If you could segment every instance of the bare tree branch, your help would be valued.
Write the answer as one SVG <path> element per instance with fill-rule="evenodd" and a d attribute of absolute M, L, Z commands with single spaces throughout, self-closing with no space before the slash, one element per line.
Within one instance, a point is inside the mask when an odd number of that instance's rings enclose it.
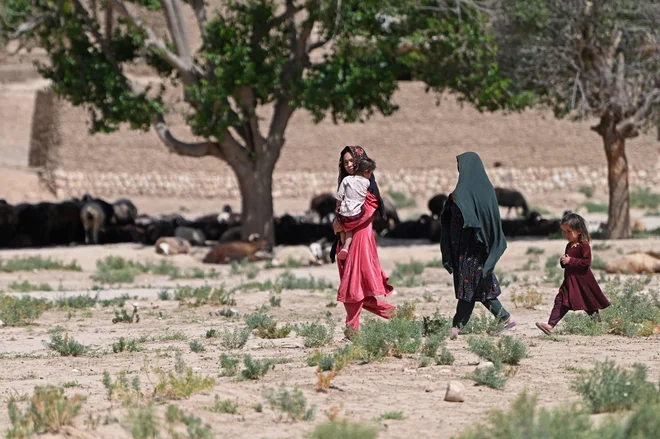
<path fill-rule="evenodd" d="M 243 115 L 247 120 L 247 127 L 250 133 L 245 133 L 244 138 L 246 142 L 248 149 L 255 151 L 263 145 L 265 139 L 263 137 L 260 131 L 258 118 L 256 112 L 256 100 L 254 96 L 254 90 L 248 86 L 240 86 L 237 91 L 236 101 L 239 105 L 242 111 Z"/>
<path fill-rule="evenodd" d="M 163 116 L 158 114 L 152 119 L 152 124 L 160 140 L 167 146 L 170 151 L 179 155 L 191 157 L 196 157 L 213 156 L 226 161 L 226 157 L 223 152 L 219 144 L 211 141 L 195 143 L 189 143 L 181 141 L 173 136 Z"/>
<path fill-rule="evenodd" d="M 268 28 L 272 29 L 278 26 L 294 17 L 300 11 L 304 10 L 304 6 L 295 6 L 292 0 L 287 0 L 286 10 L 282 14 L 271 19 L 268 24 Z"/>
<path fill-rule="evenodd" d="M 148 27 L 140 20 L 130 12 L 122 0 L 111 0 L 114 7 L 119 14 L 128 19 L 132 26 L 136 28 L 144 31 L 147 35 L 146 45 L 153 50 L 166 62 L 180 73 L 184 84 L 189 85 L 196 83 L 199 77 L 203 76 L 203 73 L 198 66 L 186 63 L 183 59 L 170 51 L 162 40 L 156 36 L 153 30 Z"/>
<path fill-rule="evenodd" d="M 113 15 L 113 8 L 111 4 L 108 4 L 108 5 L 105 12 L 105 35 L 108 39 L 112 37 Z"/>
<path fill-rule="evenodd" d="M 280 99 L 276 102 L 274 113 L 272 118 L 268 137 L 270 138 L 277 135 L 283 136 L 287 125 L 294 111 L 290 104 L 284 99 Z"/>
<path fill-rule="evenodd" d="M 342 11 L 343 0 L 337 0 L 335 21 L 333 25 L 333 29 L 326 38 L 319 39 L 319 40 L 313 43 L 309 44 L 306 50 L 306 53 L 309 54 L 313 51 L 325 45 L 333 39 L 337 34 L 341 25 L 342 18 L 341 9 Z"/>
<path fill-rule="evenodd" d="M 619 124 L 617 131 L 622 138 L 630 138 L 639 136 L 639 131 L 642 124 L 651 114 L 654 108 L 660 104 L 660 89 L 655 88 L 646 95 L 633 116 Z"/>
<path fill-rule="evenodd" d="M 30 32 L 35 28 L 43 23 L 46 18 L 47 14 L 37 14 L 39 15 L 32 16 L 29 20 L 22 24 L 11 34 L 8 37 L 9 40 L 14 40 L 20 38 L 26 34 Z"/>
<path fill-rule="evenodd" d="M 205 29 L 207 21 L 206 10 L 204 0 L 189 0 L 189 3 L 194 11 L 202 39 L 204 39 L 206 33 Z"/>

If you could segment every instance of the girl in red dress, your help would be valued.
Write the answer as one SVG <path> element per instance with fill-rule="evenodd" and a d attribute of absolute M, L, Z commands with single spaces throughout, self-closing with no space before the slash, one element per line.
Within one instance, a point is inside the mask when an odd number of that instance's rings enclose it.
<path fill-rule="evenodd" d="M 337 217 L 333 223 L 333 228 L 336 234 L 342 231 L 353 231 L 353 236 L 350 251 L 347 258 L 342 260 L 337 259 L 340 281 L 336 300 L 343 303 L 347 314 L 346 319 L 346 329 L 344 342 L 349 342 L 350 338 L 359 328 L 360 313 L 364 309 L 388 320 L 397 308 L 375 297 L 380 295 L 388 296 L 392 294 L 393 286 L 388 283 L 388 277 L 382 269 L 379 260 L 372 224 L 375 212 L 380 211 L 384 216 L 384 207 L 375 178 L 372 172 L 370 186 L 363 207 L 363 212 L 361 216 L 340 221 Z M 347 146 L 341 151 L 339 166 L 339 185 L 346 175 L 353 175 L 358 166 L 360 160 L 368 157 L 361 146 Z M 339 239 L 332 248 L 331 257 L 342 248 Z"/>
<path fill-rule="evenodd" d="M 581 216 L 574 213 L 568 213 L 563 218 L 560 225 L 563 235 L 568 241 L 564 254 L 560 259 L 560 265 L 565 271 L 563 283 L 555 300 L 554 306 L 547 324 L 538 322 L 536 326 L 547 335 L 552 334 L 554 328 L 569 310 L 583 310 L 600 321 L 599 310 L 609 307 L 610 303 L 601 290 L 590 268 L 592 258 L 590 244 L 590 236 L 585 221 Z"/>

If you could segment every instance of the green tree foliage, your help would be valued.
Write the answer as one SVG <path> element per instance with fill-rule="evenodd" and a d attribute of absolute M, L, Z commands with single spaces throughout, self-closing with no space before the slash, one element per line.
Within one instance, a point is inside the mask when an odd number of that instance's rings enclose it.
<path fill-rule="evenodd" d="M 449 0 L 396 1 L 392 0 L 231 0 L 212 10 L 201 0 L 187 0 L 197 19 L 197 26 L 185 25 L 182 0 L 65 0 L 5 0 L 1 15 L 0 42 L 20 38 L 32 39 L 47 51 L 50 61 L 39 66 L 41 74 L 52 81 L 54 92 L 76 105 L 83 105 L 89 110 L 92 132 L 113 132 L 125 123 L 134 130 L 149 130 L 152 126 L 165 145 L 175 153 L 192 157 L 213 156 L 227 162 L 235 172 L 243 198 L 243 234 L 260 233 L 272 239 L 272 173 L 285 141 L 286 128 L 293 112 L 301 108 L 312 113 L 316 123 L 328 116 L 335 122 L 363 122 L 376 113 L 388 116 L 398 109 L 392 100 L 400 76 L 407 73 L 427 84 L 427 92 L 452 92 L 481 111 L 517 110 L 529 103 L 529 95 L 517 91 L 513 82 L 501 75 L 497 62 L 497 48 L 484 16 L 472 2 Z M 182 111 L 193 134 L 205 140 L 192 144 L 175 138 L 165 121 L 173 111 Z M 128 66 L 146 64 L 161 78 L 146 85 L 132 81 L 126 74 Z M 161 39 L 146 23 L 156 13 L 165 15 L 169 38 Z M 163 96 L 169 87 L 183 94 L 183 108 L 173 108 Z M 268 105 L 274 108 L 267 128 L 257 114 L 257 108 Z M 193 34 L 201 36 L 202 46 L 194 53 L 190 41 Z"/>

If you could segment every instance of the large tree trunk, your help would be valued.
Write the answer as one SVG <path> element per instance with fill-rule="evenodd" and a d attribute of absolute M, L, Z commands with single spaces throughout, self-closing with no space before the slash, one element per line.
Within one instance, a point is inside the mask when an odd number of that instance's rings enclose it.
<path fill-rule="evenodd" d="M 252 234 L 257 233 L 261 237 L 267 239 L 270 243 L 274 245 L 275 241 L 273 218 L 273 209 L 272 182 L 273 172 L 268 170 L 263 166 L 258 163 L 251 169 L 237 172 L 238 181 L 242 198 L 242 239 L 247 240 Z"/>
<path fill-rule="evenodd" d="M 625 239 L 631 237 L 630 227 L 629 196 L 629 179 L 628 162 L 625 153 L 625 139 L 620 136 L 617 132 L 613 132 L 608 135 L 603 136 L 604 146 L 607 158 L 608 168 L 609 201 L 607 235 L 608 239 Z"/>
<path fill-rule="evenodd" d="M 241 160 L 232 164 L 238 180 L 242 201 L 241 221 L 242 225 L 242 239 L 247 240 L 251 235 L 256 233 L 274 246 L 275 238 L 273 216 L 274 211 L 273 207 L 272 186 L 274 168 L 279 157 L 279 153 L 284 142 L 282 136 L 278 134 L 264 141 L 253 140 L 259 145 L 259 153 L 254 155 L 254 159 Z"/>

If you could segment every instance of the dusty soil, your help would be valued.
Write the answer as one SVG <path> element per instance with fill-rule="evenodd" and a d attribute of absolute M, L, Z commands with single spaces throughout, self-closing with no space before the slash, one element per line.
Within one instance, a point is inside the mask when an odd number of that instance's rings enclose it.
<path fill-rule="evenodd" d="M 285 339 L 265 340 L 252 335 L 244 348 L 232 355 L 250 354 L 257 358 L 287 359 L 257 381 L 239 382 L 229 377 L 219 377 L 219 356 L 226 352 L 217 340 L 203 337 L 208 329 L 224 330 L 244 325 L 242 319 L 229 319 L 208 314 L 218 308 L 208 307 L 191 308 L 157 298 L 162 289 L 174 290 L 179 285 L 225 285 L 228 289 L 248 281 L 245 274 L 231 274 L 229 267 L 215 267 L 222 273 L 216 279 L 170 280 L 165 276 L 141 275 L 133 283 L 92 291 L 97 260 L 113 255 L 145 262 L 163 259 L 150 248 L 134 244 L 3 251 L 0 256 L 4 260 L 32 254 L 68 261 L 77 260 L 83 272 L 43 271 L 0 274 L 0 289 L 9 292 L 11 281 L 47 282 L 55 291 L 30 293 L 36 296 L 55 298 L 65 295 L 90 294 L 108 298 L 126 293 L 137 296 L 141 318 L 137 324 L 111 324 L 114 308 L 97 308 L 74 311 L 47 311 L 32 326 L 0 329 L 3 342 L 0 357 L 0 431 L 8 428 L 7 401 L 11 395 L 31 395 L 35 386 L 76 381 L 78 386 L 66 389 L 67 395 L 82 394 L 88 398 L 75 422 L 77 437 L 128 438 L 126 412 L 116 401 L 111 404 L 101 380 L 104 370 L 113 376 L 124 369 L 140 375 L 145 394 L 154 388 L 141 370 L 145 359 L 168 370 L 174 369 L 174 350 L 180 349 L 187 364 L 198 373 L 218 380 L 212 390 L 194 394 L 188 399 L 171 402 L 211 424 L 217 437 L 248 438 L 302 437 L 326 418 L 325 411 L 339 407 L 341 417 L 378 426 L 380 438 L 401 438 L 414 433 L 420 438 L 447 438 L 484 419 L 491 408 L 506 408 L 524 388 L 538 394 L 541 406 L 555 406 L 578 398 L 569 385 L 574 376 L 567 366 L 589 368 L 595 361 L 610 358 L 627 367 L 640 360 L 648 366 L 651 379 L 660 377 L 660 337 L 645 338 L 562 336 L 558 342 L 543 339 L 533 322 L 547 320 L 557 288 L 542 281 L 542 268 L 527 272 L 521 268 L 531 257 L 525 253 L 531 245 L 545 250 L 538 260 L 541 268 L 548 257 L 563 250 L 563 241 L 535 240 L 511 240 L 497 270 L 527 280 L 543 295 L 543 305 L 533 310 L 516 308 L 511 301 L 512 290 L 522 287 L 520 281 L 503 288 L 502 301 L 519 325 L 510 332 L 530 345 L 530 357 L 524 360 L 502 391 L 476 386 L 465 376 L 475 368 L 467 364 L 477 359 L 467 351 L 464 335 L 447 343 L 456 360 L 453 365 L 418 368 L 418 360 L 412 356 L 365 364 L 349 364 L 334 381 L 334 387 L 326 393 L 315 392 L 315 368 L 306 366 L 306 359 L 314 350 L 305 347 L 294 331 Z M 339 329 L 345 317 L 343 306 L 327 307 L 334 299 L 335 291 L 284 290 L 280 293 L 281 305 L 267 311 L 281 323 L 310 323 L 329 314 Z M 443 314 L 451 317 L 455 304 L 450 275 L 440 268 L 426 268 L 421 276 L 427 285 L 413 288 L 397 287 L 398 294 L 388 299 L 394 305 L 416 300 L 418 316 L 432 314 L 437 307 Z M 264 389 L 283 385 L 289 390 L 297 386 L 318 411 L 313 422 L 279 422 L 262 395 Z M 439 245 L 379 240 L 379 254 L 385 270 L 391 274 L 397 262 L 430 261 L 440 257 Z M 71 337 L 92 348 L 92 353 L 79 357 L 59 357 L 44 346 L 51 329 L 62 325 Z M 134 338 L 146 336 L 153 340 L 177 332 L 185 333 L 186 341 L 147 341 L 143 352 L 112 354 L 111 345 L 121 337 Z M 236 292 L 236 309 L 242 314 L 250 313 L 269 303 L 270 291 Z M 632 249 L 657 249 L 657 240 L 612 241 L 610 249 L 594 252 L 606 261 Z M 336 287 L 339 281 L 335 265 L 291 269 L 297 277 L 327 278 Z M 466 402 L 457 404 L 442 401 L 448 381 L 458 380 L 466 386 Z M 204 249 L 193 254 L 170 257 L 169 261 L 182 268 L 212 268 L 201 263 Z M 217 396 L 239 403 L 239 414 L 216 414 L 207 410 Z M 109 412 L 121 422 L 89 428 L 86 419 L 104 419 Z M 278 206 L 279 210 L 302 211 L 307 207 L 304 200 L 291 200 Z M 264 269 L 263 264 L 255 280 L 275 279 L 284 269 Z M 377 421 L 380 414 L 402 410 L 405 420 Z M 192 353 L 187 343 L 198 339 L 207 349 L 201 354 Z M 142 209 L 155 210 L 177 205 L 155 202 Z M 200 212 L 209 207 L 188 202 L 185 210 Z M 162 403 L 156 410 L 161 419 L 167 405 Z M 262 402 L 264 411 L 258 414 L 252 407 Z M 337 345 L 322 347 L 323 351 L 332 352 Z M 339 341 L 343 335 L 337 329 L 334 339 Z M 648 287 L 658 288 L 658 277 Z M 132 299 L 124 307 L 130 312 Z M 433 301 L 422 298 L 428 292 Z"/>

